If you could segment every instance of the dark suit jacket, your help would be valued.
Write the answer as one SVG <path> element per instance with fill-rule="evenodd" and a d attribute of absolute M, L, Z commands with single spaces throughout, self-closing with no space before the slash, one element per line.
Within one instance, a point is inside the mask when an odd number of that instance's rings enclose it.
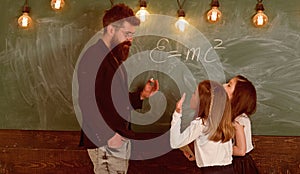
<path fill-rule="evenodd" d="M 129 129 L 130 113 L 132 109 L 142 108 L 142 100 L 140 100 L 140 92 L 129 93 L 128 89 L 127 74 L 126 70 L 122 64 L 120 65 L 115 60 L 102 40 L 99 40 L 96 44 L 88 49 L 82 58 L 82 62 L 91 61 L 89 64 L 95 68 L 96 66 L 92 65 L 93 63 L 98 64 L 98 68 L 94 82 L 94 92 L 95 96 L 91 96 L 91 101 L 95 99 L 98 113 L 92 113 L 85 107 L 80 110 L 86 110 L 86 112 L 82 112 L 82 121 L 83 119 L 82 127 L 80 145 L 89 148 L 93 148 L 100 147 L 107 144 L 107 140 L 111 138 L 114 134 L 116 132 L 125 137 L 130 138 L 134 138 L 134 133 Z M 79 102 L 81 102 L 81 106 L 85 106 L 84 101 L 89 102 L 85 100 L 81 101 L 80 98 L 86 98 L 85 93 L 80 91 L 81 88 L 79 83 Z M 89 73 L 85 72 L 83 78 L 91 78 L 86 75 L 95 71 L 86 67 L 81 69 L 83 69 Z M 80 72 L 80 68 L 78 68 L 78 75 Z M 87 91 L 90 95 L 91 95 L 91 91 Z M 93 88 L 88 89 L 93 91 Z M 94 108 L 89 108 L 95 111 Z M 95 104 L 92 103 L 93 107 Z"/>

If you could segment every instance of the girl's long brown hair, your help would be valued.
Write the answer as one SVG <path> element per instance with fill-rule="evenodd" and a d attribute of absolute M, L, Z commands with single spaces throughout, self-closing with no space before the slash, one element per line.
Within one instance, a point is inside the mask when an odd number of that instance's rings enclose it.
<path fill-rule="evenodd" d="M 226 92 L 222 85 L 216 82 L 208 80 L 206 80 L 199 83 L 198 88 L 199 99 L 200 99 L 198 111 L 198 117 L 202 118 L 204 124 L 207 124 L 207 129 L 205 133 L 209 134 L 209 139 L 216 142 L 220 141 L 225 142 L 229 141 L 234 135 L 235 130 L 232 124 L 231 119 L 231 106 Z"/>
<path fill-rule="evenodd" d="M 233 77 L 237 79 L 233 94 L 232 95 L 231 103 L 232 113 L 232 120 L 233 120 L 238 116 L 244 113 L 248 116 L 249 116 L 255 113 L 256 109 L 257 100 L 256 91 L 254 85 L 246 78 L 240 75 L 239 75 L 235 77 Z"/>

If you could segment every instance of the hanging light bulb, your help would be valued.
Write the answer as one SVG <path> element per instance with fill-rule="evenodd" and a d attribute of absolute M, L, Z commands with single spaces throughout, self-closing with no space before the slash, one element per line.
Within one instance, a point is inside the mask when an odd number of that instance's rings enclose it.
<path fill-rule="evenodd" d="M 265 25 L 268 21 L 268 19 L 267 15 L 265 15 L 263 11 L 264 11 L 264 6 L 263 8 L 262 0 L 259 0 L 257 4 L 256 5 L 256 9 L 257 13 L 253 16 L 252 20 L 253 24 L 257 27 L 261 27 Z"/>
<path fill-rule="evenodd" d="M 28 5 L 27 0 L 26 0 L 24 5 L 22 9 L 23 14 L 18 18 L 18 25 L 23 28 L 27 28 L 32 24 L 32 20 L 30 16 L 29 17 L 30 7 Z"/>
<path fill-rule="evenodd" d="M 136 14 L 136 15 L 140 20 L 141 22 L 145 22 L 149 13 L 146 9 L 147 5 L 146 0 L 140 0 L 140 9 Z"/>
<path fill-rule="evenodd" d="M 178 19 L 175 24 L 175 27 L 182 32 L 184 32 L 186 27 L 188 27 L 186 26 L 190 24 L 185 20 L 185 13 L 183 9 L 179 9 L 178 12 Z"/>
<path fill-rule="evenodd" d="M 219 4 L 218 0 L 212 0 L 211 6 L 211 10 L 208 11 L 207 15 L 207 19 L 210 23 L 214 23 L 220 20 L 222 14 L 221 13 L 219 9 L 218 10 Z"/>
<path fill-rule="evenodd" d="M 52 9 L 57 10 L 59 10 L 63 8 L 65 4 L 64 0 L 51 0 L 51 5 Z"/>

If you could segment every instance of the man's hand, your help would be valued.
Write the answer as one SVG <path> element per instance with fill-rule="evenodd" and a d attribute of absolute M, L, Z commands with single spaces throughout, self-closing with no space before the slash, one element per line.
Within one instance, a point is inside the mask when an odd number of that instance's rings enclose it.
<path fill-rule="evenodd" d="M 143 100 L 150 97 L 156 93 L 159 89 L 159 85 L 158 80 L 154 80 L 152 77 L 151 79 L 149 79 L 143 89 L 143 91 L 142 91 L 140 96 L 141 100 Z"/>

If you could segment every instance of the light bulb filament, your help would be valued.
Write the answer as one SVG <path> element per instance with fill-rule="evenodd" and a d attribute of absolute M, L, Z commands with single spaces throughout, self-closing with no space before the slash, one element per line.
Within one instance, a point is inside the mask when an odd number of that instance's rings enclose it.
<path fill-rule="evenodd" d="M 28 12 L 23 12 L 23 13 L 18 19 L 18 23 L 20 27 L 25 28 L 29 27 L 31 25 L 32 21 L 32 20 L 29 15 Z"/>
<path fill-rule="evenodd" d="M 55 3 L 54 8 L 56 9 L 60 9 L 61 5 L 61 0 L 57 0 Z"/>
<path fill-rule="evenodd" d="M 207 20 L 212 23 L 219 21 L 219 20 L 221 17 L 221 13 L 219 9 L 218 8 L 218 7 L 213 6 L 211 10 L 208 11 L 207 16 Z"/>
<path fill-rule="evenodd" d="M 149 14 L 149 13 L 146 9 L 145 7 L 141 7 L 140 9 L 136 14 L 136 16 L 142 21 L 140 22 L 145 22 L 147 18 L 147 17 Z"/>
<path fill-rule="evenodd" d="M 182 32 L 184 32 L 186 27 L 189 23 L 186 21 L 184 17 L 179 17 L 176 23 L 175 24 L 176 28 Z"/>
<path fill-rule="evenodd" d="M 268 19 L 267 15 L 264 14 L 263 11 L 259 10 L 255 16 L 253 18 L 253 24 L 257 27 L 261 27 L 265 25 L 268 21 Z"/>
<path fill-rule="evenodd" d="M 257 25 L 263 25 L 264 21 L 263 20 L 263 16 L 259 15 L 257 19 Z"/>
<path fill-rule="evenodd" d="M 217 12 L 215 11 L 213 11 L 211 15 L 211 19 L 212 21 L 216 21 L 217 19 Z"/>
<path fill-rule="evenodd" d="M 59 10 L 63 8 L 65 4 L 64 0 L 51 0 L 51 7 L 55 10 Z"/>
<path fill-rule="evenodd" d="M 22 20 L 21 24 L 23 28 L 24 27 L 27 27 L 28 25 L 28 18 L 27 17 L 23 17 Z"/>

